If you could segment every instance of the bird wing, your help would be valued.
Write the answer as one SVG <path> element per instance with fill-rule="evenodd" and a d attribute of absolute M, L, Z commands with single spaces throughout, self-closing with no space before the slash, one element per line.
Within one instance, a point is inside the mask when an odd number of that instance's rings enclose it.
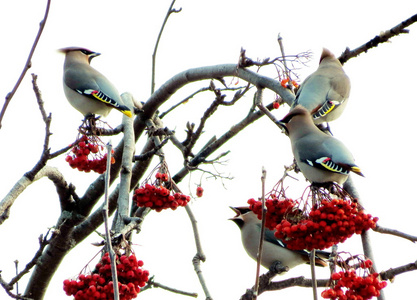
<path fill-rule="evenodd" d="M 264 239 L 265 241 L 273 244 L 283 248 L 287 248 L 287 245 L 280 239 L 276 238 L 273 231 L 266 228 L 265 227 L 265 232 Z M 303 250 L 290 250 L 296 252 L 297 252 L 303 255 L 309 255 L 307 251 Z M 259 228 L 261 225 L 262 224 L 259 224 Z"/>
<path fill-rule="evenodd" d="M 265 242 L 268 242 L 283 248 L 287 248 L 286 244 L 280 239 L 277 239 L 274 234 L 274 231 L 265 228 L 264 234 L 264 238 Z M 324 267 L 328 265 L 324 260 L 330 258 L 330 252 L 320 250 L 316 250 L 315 265 Z M 302 255 L 305 261 L 309 264 L 309 257 L 310 255 L 308 251 L 304 250 L 290 250 L 296 252 Z M 262 224 L 256 224 L 258 225 L 260 231 L 261 225 Z"/>
<path fill-rule="evenodd" d="M 119 101 L 114 99 L 120 98 L 118 93 L 113 86 L 104 76 L 97 72 L 90 72 L 90 74 L 87 74 L 81 70 L 75 70 L 71 68 L 65 71 L 64 77 L 64 81 L 67 86 L 76 92 L 92 99 L 103 102 L 105 104 L 113 107 L 130 117 L 132 116 L 130 109 L 124 105 Z"/>
<path fill-rule="evenodd" d="M 322 141 L 315 140 L 315 141 L 308 140 L 308 145 L 301 145 L 296 149 L 300 150 L 298 154 L 301 161 L 311 166 L 316 168 L 346 175 L 351 171 L 363 176 L 359 167 L 354 162 L 354 158 L 346 147 L 338 140 L 329 136 L 330 137 Z M 303 143 L 304 139 L 299 141 Z"/>
<path fill-rule="evenodd" d="M 316 74 L 313 74 L 306 78 L 297 93 L 295 103 L 294 101 L 294 106 L 300 104 L 312 112 L 313 119 L 318 119 L 324 117 L 348 99 L 350 83 L 348 77 L 343 73 L 338 74 L 332 78 L 317 72 Z"/>

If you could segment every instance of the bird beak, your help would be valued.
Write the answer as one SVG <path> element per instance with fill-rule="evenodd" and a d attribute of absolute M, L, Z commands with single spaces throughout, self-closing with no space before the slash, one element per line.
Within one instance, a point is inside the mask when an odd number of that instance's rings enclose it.
<path fill-rule="evenodd" d="M 96 57 L 101 55 L 101 53 L 94 52 L 88 55 L 88 62 L 91 63 L 91 60 Z"/>
<path fill-rule="evenodd" d="M 239 217 L 241 214 L 240 210 L 236 207 L 229 206 L 236 214 L 237 215 L 232 218 L 227 219 L 229 220 L 233 220 Z"/>
<path fill-rule="evenodd" d="M 101 53 L 95 52 L 91 54 L 90 53 L 89 57 L 93 58 L 101 55 Z"/>

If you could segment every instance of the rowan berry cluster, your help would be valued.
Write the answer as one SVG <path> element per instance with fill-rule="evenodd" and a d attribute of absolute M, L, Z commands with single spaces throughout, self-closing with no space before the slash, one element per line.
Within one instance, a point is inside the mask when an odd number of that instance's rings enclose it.
<path fill-rule="evenodd" d="M 72 148 L 71 153 L 66 156 L 66 160 L 72 168 L 76 168 L 80 171 L 88 172 L 93 171 L 103 175 L 106 169 L 107 153 L 102 154 L 103 146 L 99 144 L 99 140 L 95 139 L 89 139 L 89 136 L 83 135 L 78 143 Z M 113 164 L 115 161 L 114 157 L 111 157 L 111 163 Z"/>
<path fill-rule="evenodd" d="M 63 284 L 63 288 L 68 296 L 74 296 L 75 300 L 114 299 L 114 291 L 110 263 L 110 258 L 108 253 L 105 254 L 97 265 L 92 274 L 80 274 L 76 280 L 64 280 Z M 129 300 L 137 297 L 141 287 L 145 286 L 149 276 L 149 272 L 142 269 L 143 261 L 136 259 L 135 255 L 125 256 L 127 255 L 117 255 L 116 263 L 117 269 L 119 294 L 121 300 Z"/>
<path fill-rule="evenodd" d="M 361 267 L 366 271 L 364 276 L 358 276 L 357 270 L 353 269 L 336 272 L 331 275 L 331 279 L 335 281 L 333 288 L 327 289 L 322 292 L 321 296 L 326 299 L 337 300 L 367 300 L 380 295 L 380 290 L 387 286 L 387 282 L 378 280 L 379 273 L 369 271 L 372 265 L 372 261 L 368 259 L 369 260 L 364 261 Z"/>
<path fill-rule="evenodd" d="M 273 231 L 277 225 L 281 223 L 281 222 L 285 217 L 290 216 L 294 214 L 294 208 L 297 202 L 291 199 L 286 198 L 282 199 L 277 198 L 273 193 L 265 201 L 266 212 L 265 227 Z M 250 209 L 257 215 L 259 219 L 262 219 L 262 202 L 251 198 L 246 202 L 250 205 Z"/>
<path fill-rule="evenodd" d="M 378 218 L 364 213 L 363 210 L 358 210 L 356 203 L 349 200 L 334 199 L 330 201 L 324 199 L 316 206 L 312 208 L 307 217 L 303 215 L 298 218 L 290 218 L 284 219 L 281 223 L 276 226 L 275 236 L 284 241 L 289 249 L 298 250 L 305 249 L 309 250 L 316 249 L 324 249 L 338 243 L 343 242 L 354 234 L 360 234 L 370 228 L 375 228 Z"/>
<path fill-rule="evenodd" d="M 146 183 L 141 187 L 135 190 L 133 197 L 133 199 L 136 203 L 138 207 L 147 207 L 155 210 L 158 212 L 170 208 L 174 210 L 179 206 L 186 206 L 190 200 L 189 196 L 179 193 L 173 193 L 168 189 L 157 183 L 151 184 Z M 158 172 L 156 175 L 157 180 L 166 181 L 169 179 L 166 173 L 163 174 Z"/>

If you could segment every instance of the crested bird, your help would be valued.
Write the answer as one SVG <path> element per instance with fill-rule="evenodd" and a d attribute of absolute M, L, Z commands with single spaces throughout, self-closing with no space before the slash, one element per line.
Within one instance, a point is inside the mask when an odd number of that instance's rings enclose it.
<path fill-rule="evenodd" d="M 314 184 L 318 185 L 335 182 L 341 185 L 346 181 L 350 172 L 353 172 L 361 176 L 364 176 L 359 168 L 355 163 L 353 156 L 344 144 L 336 138 L 321 131 L 314 123 L 309 111 L 301 105 L 295 107 L 279 122 L 285 130 L 291 140 L 292 151 L 298 167 L 306 178 L 308 180 Z"/>
<path fill-rule="evenodd" d="M 310 263 L 309 252 L 302 250 L 294 250 L 288 249 L 283 241 L 274 237 L 274 232 L 266 228 L 265 229 L 264 241 L 261 261 L 261 265 L 273 272 L 277 263 L 281 263 L 284 266 L 290 269 L 301 264 Z M 241 229 L 241 239 L 245 250 L 249 256 L 255 260 L 257 260 L 257 256 L 261 231 L 261 220 L 258 219 L 257 215 L 250 210 L 249 207 L 230 207 L 236 214 L 236 216 L 230 219 Z M 325 260 L 329 258 L 330 254 L 329 252 L 316 250 L 315 265 L 324 267 L 328 265 Z"/>
<path fill-rule="evenodd" d="M 345 73 L 339 60 L 327 49 L 323 47 L 318 69 L 304 80 L 296 94 L 296 98 L 292 106 L 293 107 L 300 105 L 304 106 L 312 115 L 315 124 L 319 124 L 329 122 L 338 118 L 342 113 L 348 101 L 351 85 L 348 77 Z"/>
<path fill-rule="evenodd" d="M 69 47 L 58 50 L 65 54 L 63 81 L 64 91 L 67 99 L 71 105 L 85 116 L 97 114 L 106 117 L 113 108 L 120 111 L 127 116 L 132 117 L 132 112 L 123 102 L 117 90 L 111 82 L 102 74 L 95 69 L 90 64 L 92 59 L 101 54 L 84 48 L 74 47 Z"/>

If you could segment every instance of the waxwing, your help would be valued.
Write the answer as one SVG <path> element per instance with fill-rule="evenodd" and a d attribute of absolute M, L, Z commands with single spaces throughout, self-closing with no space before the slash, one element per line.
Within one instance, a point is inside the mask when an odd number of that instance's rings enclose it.
<path fill-rule="evenodd" d="M 304 80 L 296 94 L 296 98 L 292 107 L 299 105 L 304 106 L 312 115 L 314 123 L 318 124 L 332 121 L 338 118 L 343 111 L 348 101 L 350 90 L 350 80 L 343 70 L 340 61 L 328 49 L 324 48 L 322 52 L 318 69 Z"/>
<path fill-rule="evenodd" d="M 117 90 L 109 80 L 103 75 L 89 65 L 92 59 L 100 54 L 84 48 L 71 47 L 60 49 L 65 55 L 63 83 L 65 95 L 71 105 L 85 116 L 94 114 L 107 116 L 112 108 L 119 110 L 124 114 L 130 117 L 132 116 L 131 110 L 125 106 Z"/>
<path fill-rule="evenodd" d="M 261 265 L 268 269 L 273 269 L 274 265 L 278 262 L 290 269 L 301 264 L 309 263 L 309 252 L 302 250 L 292 250 L 288 249 L 283 241 L 274 237 L 274 232 L 266 228 L 265 230 L 263 249 L 261 260 Z M 241 231 L 241 238 L 244 248 L 249 256 L 255 260 L 257 260 L 257 254 L 259 245 L 261 229 L 261 220 L 247 207 L 229 207 L 238 215 L 228 220 L 231 220 L 237 224 Z M 329 259 L 330 253 L 325 251 L 316 250 L 315 266 L 327 266 L 326 262 L 323 258 Z"/>
<path fill-rule="evenodd" d="M 280 122 L 288 134 L 291 141 L 292 150 L 297 164 L 306 179 L 315 184 L 319 184 L 335 182 L 341 185 L 347 180 L 350 171 L 362 176 L 361 170 L 355 163 L 352 155 L 342 142 L 330 135 L 323 132 L 315 125 L 309 112 L 300 105 L 292 109 Z"/>

